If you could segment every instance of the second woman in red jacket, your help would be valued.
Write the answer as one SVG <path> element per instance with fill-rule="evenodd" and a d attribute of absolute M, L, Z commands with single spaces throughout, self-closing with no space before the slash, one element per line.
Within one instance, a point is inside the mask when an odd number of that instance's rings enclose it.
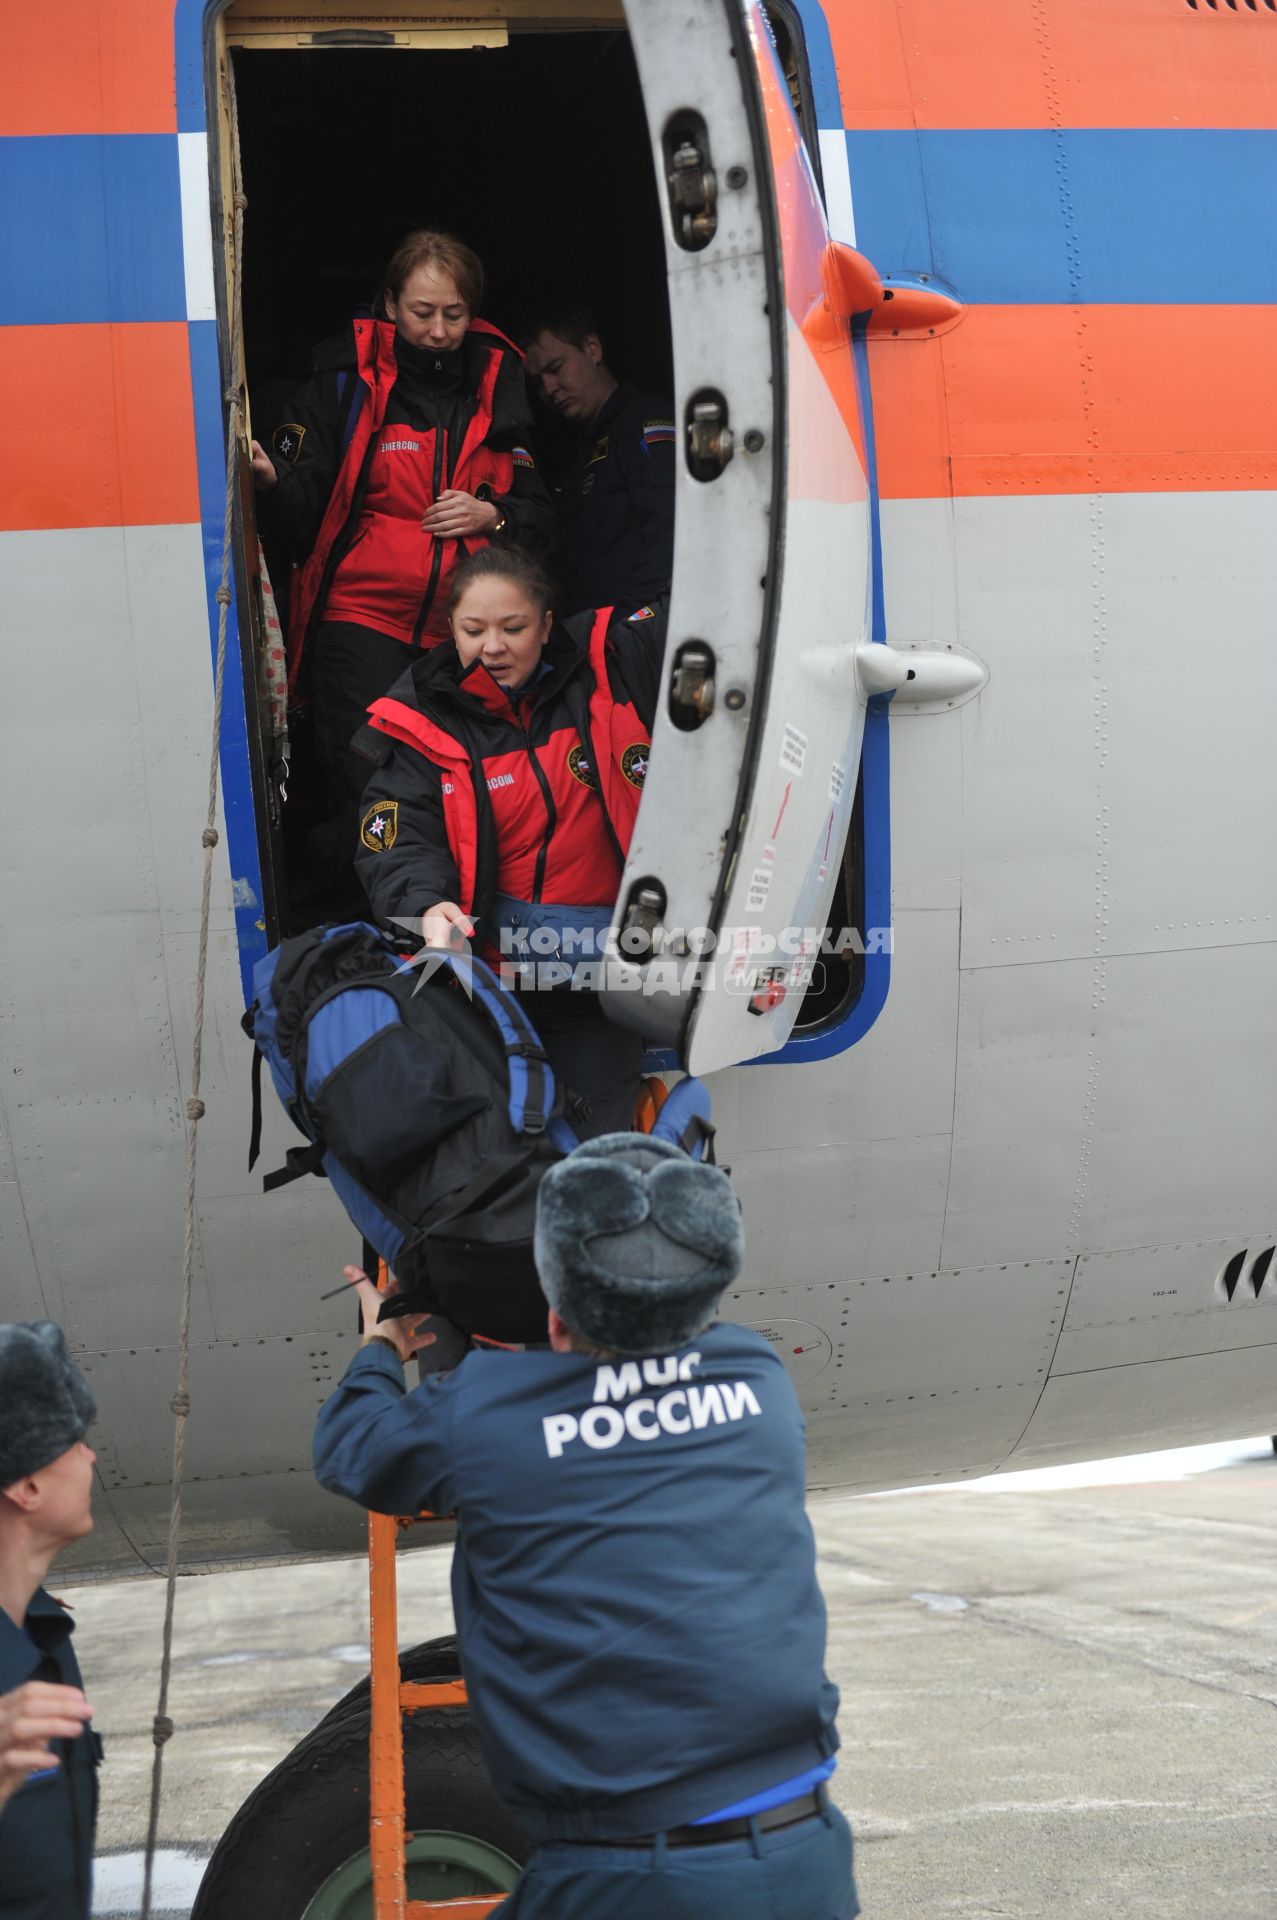
<path fill-rule="evenodd" d="M 428 945 L 469 941 L 494 964 L 513 957 L 520 993 L 562 1085 L 579 1100 L 568 1116 L 581 1138 L 630 1126 L 645 1048 L 640 1036 L 607 1020 L 588 982 L 614 909 L 647 769 L 666 627 L 666 603 L 632 610 L 601 609 L 554 622 L 546 576 L 525 555 L 493 549 L 470 558 L 457 570 L 451 596 L 453 641 L 418 661 L 373 708 L 360 742 L 371 777 L 362 802 L 355 866 L 379 918 L 420 928 Z"/>

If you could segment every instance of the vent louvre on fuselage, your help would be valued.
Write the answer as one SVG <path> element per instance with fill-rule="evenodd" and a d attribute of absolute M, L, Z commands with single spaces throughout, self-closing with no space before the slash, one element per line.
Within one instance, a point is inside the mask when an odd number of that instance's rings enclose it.
<path fill-rule="evenodd" d="M 1218 1284 L 1229 1302 L 1233 1299 L 1247 1255 L 1247 1250 L 1243 1249 L 1230 1258 L 1220 1273 Z"/>
<path fill-rule="evenodd" d="M 1276 1248 L 1272 1244 L 1264 1249 L 1256 1256 L 1249 1269 L 1248 1280 L 1253 1294 L 1257 1299 L 1271 1270 Z"/>
<path fill-rule="evenodd" d="M 1243 1299 L 1258 1299 L 1272 1271 L 1277 1247 L 1271 1244 L 1254 1253 L 1253 1259 L 1248 1248 L 1233 1254 L 1217 1276 L 1216 1290 L 1230 1303 L 1239 1292 Z"/>
<path fill-rule="evenodd" d="M 1248 13 L 1259 15 L 1266 13 L 1277 15 L 1277 0 L 1186 0 L 1187 8 L 1199 14 L 1213 13 L 1218 14 L 1228 13 L 1239 14 Z"/>

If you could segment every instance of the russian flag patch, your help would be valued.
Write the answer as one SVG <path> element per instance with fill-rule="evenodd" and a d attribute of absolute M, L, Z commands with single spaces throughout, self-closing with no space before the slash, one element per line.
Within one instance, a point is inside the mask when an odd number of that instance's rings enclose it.
<path fill-rule="evenodd" d="M 512 463 L 517 467 L 523 467 L 531 470 L 535 465 L 533 457 L 530 451 L 524 448 L 515 446 L 511 450 Z"/>
<path fill-rule="evenodd" d="M 644 422 L 642 433 L 644 451 L 656 445 L 674 443 L 676 435 L 675 423 L 671 420 L 652 420 Z"/>

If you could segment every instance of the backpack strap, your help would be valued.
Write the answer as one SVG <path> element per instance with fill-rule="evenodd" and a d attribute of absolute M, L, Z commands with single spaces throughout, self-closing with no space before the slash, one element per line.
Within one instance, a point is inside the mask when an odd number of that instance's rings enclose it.
<path fill-rule="evenodd" d="M 505 1052 L 509 1077 L 509 1120 L 515 1133 L 535 1137 L 545 1133 L 555 1104 L 556 1088 L 553 1072 L 536 1031 L 515 998 L 504 990 L 490 967 L 471 955 L 441 950 L 431 953 L 431 958 L 447 967 L 476 1005 L 480 1006 L 495 1027 Z"/>
<path fill-rule="evenodd" d="M 264 1057 L 260 1047 L 255 1044 L 251 1073 L 251 1122 L 248 1165 L 248 1171 L 252 1171 L 260 1154 L 262 1121 L 261 1082 L 262 1065 Z"/>
<path fill-rule="evenodd" d="M 324 1142 L 314 1142 L 305 1147 L 289 1149 L 285 1156 L 285 1166 L 263 1177 L 263 1193 L 269 1193 L 310 1173 L 324 1177 L 323 1163 L 327 1150 Z"/>

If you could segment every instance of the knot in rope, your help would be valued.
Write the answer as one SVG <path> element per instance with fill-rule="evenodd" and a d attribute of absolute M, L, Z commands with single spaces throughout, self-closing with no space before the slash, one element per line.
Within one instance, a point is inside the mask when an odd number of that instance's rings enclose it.
<path fill-rule="evenodd" d="M 231 601 L 231 592 L 229 586 L 225 585 L 220 585 L 215 592 L 215 598 L 218 603 L 222 605 L 229 606 Z"/>
<path fill-rule="evenodd" d="M 241 212 L 245 210 L 248 203 L 246 195 L 242 192 L 236 192 L 232 198 L 232 204 L 234 209 Z"/>
<path fill-rule="evenodd" d="M 156 1747 L 162 1747 L 173 1735 L 175 1729 L 173 1720 L 165 1715 L 156 1715 L 153 1722 L 152 1738 Z"/>
<path fill-rule="evenodd" d="M 191 1406 L 191 1398 L 189 1392 L 177 1391 L 170 1400 L 170 1409 L 176 1417 L 184 1417 L 189 1414 Z"/>
<path fill-rule="evenodd" d="M 186 1110 L 187 1118 L 193 1123 L 203 1118 L 206 1110 L 204 1101 L 197 1096 L 191 1096 L 186 1103 Z"/>
<path fill-rule="evenodd" d="M 205 849 L 213 848 L 218 844 L 219 836 L 218 831 L 214 828 L 206 827 L 202 830 L 201 843 Z"/>

